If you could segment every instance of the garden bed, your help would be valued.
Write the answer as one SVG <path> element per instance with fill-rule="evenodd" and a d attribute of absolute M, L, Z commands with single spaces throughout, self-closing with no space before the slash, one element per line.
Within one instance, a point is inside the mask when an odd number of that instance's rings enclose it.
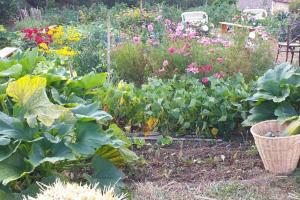
<path fill-rule="evenodd" d="M 137 154 L 145 159 L 144 164 L 130 168 L 126 174 L 130 174 L 127 178 L 127 182 L 133 182 L 162 181 L 160 180 L 170 181 L 196 183 L 217 181 L 250 179 L 267 174 L 263 169 L 263 165 L 256 149 L 251 142 L 249 143 L 242 144 L 235 142 L 222 142 L 218 143 L 208 142 L 197 142 L 185 141 L 183 142 L 177 142 L 170 146 L 163 147 L 152 144 L 147 145 L 140 149 L 134 149 Z"/>
<path fill-rule="evenodd" d="M 135 149 L 136 153 L 145 159 L 145 163 L 138 166 L 132 167 L 126 171 L 127 177 L 125 181 L 130 186 L 131 196 L 133 200 L 180 200 L 184 199 L 207 200 L 236 200 L 240 199 L 271 200 L 299 199 L 299 170 L 289 176 L 275 176 L 265 171 L 262 162 L 252 141 L 243 144 L 236 142 L 220 142 L 214 143 L 205 141 L 201 142 L 184 141 L 183 143 L 175 141 L 173 145 L 164 147 L 158 146 L 152 143 L 140 149 Z M 223 154 L 225 158 L 223 162 L 222 158 Z"/>

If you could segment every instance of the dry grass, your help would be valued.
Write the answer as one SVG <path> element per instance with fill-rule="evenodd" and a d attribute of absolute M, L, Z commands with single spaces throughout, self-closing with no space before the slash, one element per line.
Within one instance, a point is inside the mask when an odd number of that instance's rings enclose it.
<path fill-rule="evenodd" d="M 296 199 L 300 200 L 299 186 L 295 177 L 277 177 L 270 175 L 251 180 L 233 181 L 212 183 L 194 184 L 173 182 L 165 183 L 160 182 L 152 183 L 154 182 L 137 183 L 133 186 L 135 187 L 133 200 L 188 200 L 258 200 L 283 200 Z"/>

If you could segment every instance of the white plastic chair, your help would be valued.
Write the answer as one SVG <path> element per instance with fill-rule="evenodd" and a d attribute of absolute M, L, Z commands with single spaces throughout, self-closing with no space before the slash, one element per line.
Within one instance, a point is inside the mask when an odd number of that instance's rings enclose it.
<path fill-rule="evenodd" d="M 181 18 L 182 16 L 182 22 L 183 24 L 190 23 L 196 23 L 207 24 L 208 22 L 208 16 L 206 12 L 200 11 L 196 11 L 192 12 L 186 12 L 182 13 Z"/>
<path fill-rule="evenodd" d="M 252 14 L 254 18 L 254 19 L 258 20 L 265 19 L 267 16 L 268 15 L 266 10 L 262 9 L 246 9 L 242 11 L 244 12 L 242 13 L 248 14 Z"/>

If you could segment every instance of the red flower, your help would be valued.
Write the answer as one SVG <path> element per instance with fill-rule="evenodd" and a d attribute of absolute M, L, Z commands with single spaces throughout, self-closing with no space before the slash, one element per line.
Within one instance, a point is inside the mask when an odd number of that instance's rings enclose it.
<path fill-rule="evenodd" d="M 217 72 L 219 73 L 215 73 L 213 76 L 216 78 L 220 79 L 224 77 L 224 73 L 222 72 Z"/>
<path fill-rule="evenodd" d="M 176 51 L 177 50 L 173 47 L 170 47 L 168 50 L 168 51 L 170 54 L 174 54 Z"/>
<path fill-rule="evenodd" d="M 203 77 L 201 81 L 203 84 L 207 84 L 209 82 L 209 78 L 207 77 L 204 77 L 204 79 Z"/>
<path fill-rule="evenodd" d="M 34 39 L 37 44 L 44 43 L 46 43 L 40 35 L 36 35 Z"/>
<path fill-rule="evenodd" d="M 212 65 L 205 65 L 207 66 L 203 66 L 199 68 L 199 72 L 204 73 L 206 73 L 212 71 L 213 68 Z"/>

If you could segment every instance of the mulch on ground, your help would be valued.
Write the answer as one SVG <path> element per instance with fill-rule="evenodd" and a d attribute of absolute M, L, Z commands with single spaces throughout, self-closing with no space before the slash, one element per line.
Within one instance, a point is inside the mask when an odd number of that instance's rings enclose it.
<path fill-rule="evenodd" d="M 144 158 L 144 163 L 139 165 L 132 166 L 126 170 L 127 177 L 125 182 L 147 182 L 168 181 L 172 181 L 188 183 L 194 183 L 239 180 L 247 180 L 267 175 L 267 173 L 263 168 L 263 164 L 253 143 L 223 142 L 214 143 L 210 142 L 197 142 L 186 141 L 182 142 L 176 142 L 170 146 L 164 147 L 152 143 L 134 151 L 140 156 Z"/>

